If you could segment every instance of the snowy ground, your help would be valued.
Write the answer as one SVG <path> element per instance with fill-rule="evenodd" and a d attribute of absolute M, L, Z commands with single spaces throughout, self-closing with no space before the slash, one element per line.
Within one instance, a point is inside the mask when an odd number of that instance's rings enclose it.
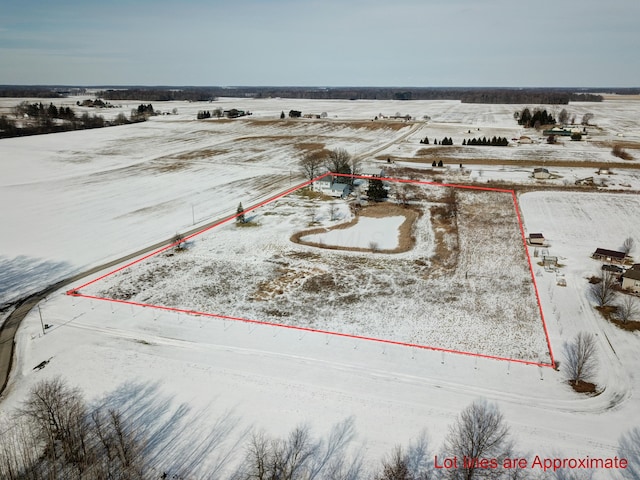
<path fill-rule="evenodd" d="M 560 257 L 567 287 L 556 286 L 556 274 L 533 265 L 554 354 L 562 361 L 562 344 L 582 329 L 598 334 L 600 369 L 596 379 L 603 392 L 593 397 L 579 396 L 566 385 L 562 373 L 552 369 L 273 327 L 70 297 L 58 291 L 39 306 L 45 323 L 53 325 L 43 336 L 38 311 L 31 312 L 18 333 L 15 369 L 2 402 L 0 416 L 8 415 L 38 380 L 61 375 L 85 391 L 90 400 L 108 394 L 113 405 L 123 407 L 154 440 L 154 465 L 192 468 L 195 477 L 205 478 L 249 427 L 281 436 L 299 423 L 308 423 L 316 432 L 325 433 L 337 422 L 353 415 L 358 435 L 356 440 L 371 467 L 397 444 L 405 444 L 426 428 L 432 453 L 438 453 L 448 427 L 460 411 L 479 396 L 498 403 L 509 423 L 518 448 L 532 454 L 573 457 L 609 457 L 616 456 L 619 436 L 638 424 L 638 335 L 620 331 L 600 318 L 586 297 L 586 276 L 596 273 L 599 265 L 588 257 L 596 247 L 616 249 L 627 236 L 640 237 L 636 217 L 640 207 L 637 196 L 596 191 L 588 192 L 531 192 L 519 196 L 526 231 L 543 232 L 550 241 L 549 253 Z M 201 105 L 183 104 L 177 116 L 160 117 L 138 125 L 0 141 L 0 198 L 7 207 L 0 212 L 3 234 L 0 238 L 4 295 L 5 300 L 57 278 L 127 252 L 208 219 L 233 214 L 238 202 L 252 203 L 296 182 L 295 164 L 301 150 L 290 145 L 279 126 L 252 122 L 191 122 Z M 330 118 L 361 118 L 393 111 L 430 115 L 433 122 L 458 122 L 482 128 L 513 128 L 512 106 L 462 105 L 456 102 L 318 102 L 233 99 L 220 104 L 252 109 L 255 118 L 279 115 L 280 110 L 327 111 Z M 308 141 L 378 155 L 393 149 L 413 127 L 383 130 L 357 129 L 311 121 L 292 127 Z M 620 101 L 568 106 L 578 111 L 593 111 L 608 140 L 621 132 L 626 140 L 638 135 L 637 106 Z M 528 180 L 525 172 L 497 167 L 482 167 L 481 179 Z M 596 478 L 620 478 L 616 472 L 597 472 Z M 619 172 L 627 177 L 636 191 L 638 183 L 633 173 Z M 33 371 L 35 364 L 52 359 L 43 371 Z M 466 178 L 478 178 L 478 170 L 471 168 Z"/>
<path fill-rule="evenodd" d="M 359 219 L 357 224 L 346 229 L 337 229 L 328 231 L 324 233 L 313 234 L 301 237 L 302 241 L 307 242 L 324 244 L 330 246 L 367 249 L 373 247 L 383 250 L 393 250 L 399 247 L 399 228 L 405 220 L 405 217 L 398 216 L 382 218 L 371 218 L 363 217 Z"/>
<path fill-rule="evenodd" d="M 414 227 L 416 246 L 405 254 L 365 253 L 322 249 L 292 243 L 289 237 L 307 228 L 310 212 L 327 227 L 341 223 L 330 220 L 328 211 L 331 201 L 299 199 L 293 194 L 250 213 L 251 223 L 238 226 L 232 223 L 209 231 L 193 239 L 186 251 L 169 250 L 79 290 L 82 294 L 320 330 L 521 360 L 552 364 L 511 195 L 507 193 L 476 191 L 452 191 L 446 188 L 414 185 L 413 195 L 434 198 L 431 202 L 415 202 L 413 206 L 421 209 L 423 214 Z M 456 216 L 447 235 L 434 248 L 436 227 L 432 224 L 430 207 L 439 205 L 452 194 L 454 199 Z M 444 248 L 452 256 L 450 268 L 438 269 L 432 257 L 434 249 L 439 252 Z M 385 236 L 373 237 L 374 231 L 358 230 L 363 234 L 355 243 L 384 242 Z M 384 220 L 400 218 L 395 233 L 405 217 L 389 217 Z"/>

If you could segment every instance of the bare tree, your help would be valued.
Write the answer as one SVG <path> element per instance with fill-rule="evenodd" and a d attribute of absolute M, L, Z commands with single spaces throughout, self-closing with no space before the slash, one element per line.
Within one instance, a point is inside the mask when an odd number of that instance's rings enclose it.
<path fill-rule="evenodd" d="M 351 174 L 352 160 L 351 155 L 344 149 L 337 149 L 333 150 L 330 150 L 326 158 L 326 167 L 329 171 L 334 173 Z"/>
<path fill-rule="evenodd" d="M 41 451 L 41 445 L 31 428 L 23 421 L 18 418 L 10 424 L 0 424 L 0 433 L 2 440 L 0 443 L 0 478 L 10 480 L 16 480 L 31 479 L 35 480 L 40 478 L 35 468 L 38 464 Z"/>
<path fill-rule="evenodd" d="M 623 295 L 621 301 L 616 304 L 616 316 L 621 322 L 625 323 L 636 318 L 640 315 L 640 308 L 636 299 L 636 298 L 630 295 Z"/>
<path fill-rule="evenodd" d="M 383 465 L 382 472 L 376 476 L 376 480 L 414 480 L 410 473 L 407 462 L 407 458 L 400 446 L 396 446 L 393 451 L 390 458 L 383 460 Z"/>
<path fill-rule="evenodd" d="M 619 440 L 618 453 L 621 458 L 626 458 L 628 463 L 626 469 L 621 470 L 622 477 L 632 480 L 640 480 L 640 427 L 634 427 L 622 435 Z"/>
<path fill-rule="evenodd" d="M 582 117 L 582 122 L 581 120 L 582 125 L 589 125 L 589 122 L 594 118 L 594 114 L 592 113 L 585 113 Z"/>
<path fill-rule="evenodd" d="M 497 406 L 489 403 L 484 400 L 477 400 L 461 412 L 457 420 L 450 428 L 446 438 L 444 448 L 447 455 L 458 459 L 458 468 L 448 470 L 448 477 L 457 480 L 470 480 L 478 478 L 506 478 L 509 472 L 501 468 L 503 459 L 510 455 L 512 450 L 512 444 L 509 438 L 509 428 Z M 498 468 L 483 468 L 475 462 L 481 459 L 496 459 Z M 467 460 L 466 465 L 463 459 Z"/>
<path fill-rule="evenodd" d="M 628 255 L 633 251 L 635 245 L 635 241 L 632 237 L 628 237 L 624 240 L 621 251 Z"/>
<path fill-rule="evenodd" d="M 574 339 L 574 340 L 564 345 L 565 371 L 569 381 L 573 386 L 577 386 L 583 382 L 587 382 L 595 375 L 597 368 L 597 348 L 595 336 L 593 334 L 585 332 L 579 332 Z"/>
<path fill-rule="evenodd" d="M 327 440 L 320 440 L 313 438 L 307 426 L 297 427 L 284 439 L 269 438 L 263 433 L 254 434 L 247 449 L 244 463 L 236 473 L 233 479 L 256 480 L 313 480 L 317 478 L 329 478 L 339 480 L 358 480 L 362 462 L 359 458 L 347 459 L 345 453 L 346 448 L 353 437 L 353 419 L 348 419 L 334 427 Z"/>
<path fill-rule="evenodd" d="M 110 409 L 105 416 L 100 409 L 89 410 L 79 389 L 70 386 L 59 377 L 52 380 L 45 380 L 35 385 L 17 413 L 12 432 L 11 447 L 7 447 L 3 440 L 10 438 L 4 436 L 0 451 L 0 478 L 33 480 L 63 478 L 67 480 L 80 480 L 96 478 L 138 480 L 149 478 L 145 469 L 144 444 L 131 425 L 118 411 Z"/>
<path fill-rule="evenodd" d="M 362 466 L 362 460 L 360 456 L 353 458 L 347 458 L 346 453 L 346 449 L 353 440 L 355 436 L 354 418 L 350 417 L 336 424 L 332 429 L 327 439 L 320 441 L 314 455 L 309 472 L 308 479 L 313 480 L 318 477 L 339 480 L 357 480 Z"/>
<path fill-rule="evenodd" d="M 596 283 L 590 284 L 588 293 L 592 300 L 596 302 L 599 307 L 607 307 L 612 303 L 616 296 L 615 288 L 617 281 L 615 277 L 610 273 L 612 272 L 605 271 L 600 282 Z"/>
<path fill-rule="evenodd" d="M 38 438 L 45 443 L 50 458 L 54 460 L 63 455 L 67 462 L 76 466 L 79 472 L 83 471 L 87 462 L 88 431 L 85 421 L 87 411 L 85 403 L 81 393 L 77 388 L 71 388 L 60 376 L 53 379 L 41 381 L 32 388 L 29 396 L 19 411 L 31 424 Z M 62 452 L 57 451 L 60 447 Z"/>
<path fill-rule="evenodd" d="M 564 124 L 566 124 L 569 118 L 569 115 L 566 109 L 563 108 L 560 112 L 558 116 L 558 119 L 559 123 Z"/>
<path fill-rule="evenodd" d="M 406 451 L 400 446 L 396 446 L 389 457 L 382 462 L 382 471 L 375 475 L 375 480 L 427 480 L 433 477 L 433 467 L 432 463 L 429 459 L 426 433 L 423 432 L 416 442 L 412 442 L 409 446 Z"/>
<path fill-rule="evenodd" d="M 325 160 L 324 154 L 320 151 L 315 151 L 306 154 L 299 162 L 299 165 L 302 172 L 308 180 L 312 180 L 319 175 L 324 164 Z"/>

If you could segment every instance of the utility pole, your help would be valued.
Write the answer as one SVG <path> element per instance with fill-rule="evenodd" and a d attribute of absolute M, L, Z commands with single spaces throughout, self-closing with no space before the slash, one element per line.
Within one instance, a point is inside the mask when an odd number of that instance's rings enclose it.
<path fill-rule="evenodd" d="M 45 333 L 45 329 L 43 321 L 41 312 L 40 305 L 38 305 L 38 310 L 41 323 L 42 330 L 43 332 L 43 336 Z"/>

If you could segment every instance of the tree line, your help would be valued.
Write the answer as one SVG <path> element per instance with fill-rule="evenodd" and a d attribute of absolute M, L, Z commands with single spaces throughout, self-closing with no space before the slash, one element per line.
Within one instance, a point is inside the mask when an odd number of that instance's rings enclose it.
<path fill-rule="evenodd" d="M 62 106 L 58 107 L 52 103 L 46 105 L 41 102 L 30 103 L 25 101 L 13 108 L 13 118 L 6 115 L 0 116 L 0 138 L 6 138 L 96 128 L 126 124 L 144 121 L 155 113 L 152 104 L 141 104 L 130 112 L 129 119 L 124 113 L 120 113 L 112 120 L 106 121 L 104 117 L 86 112 L 79 115 L 70 107 Z"/>
<path fill-rule="evenodd" d="M 439 141 L 436 139 L 433 140 L 433 144 L 436 145 L 453 145 L 453 141 L 451 137 L 444 137 L 443 139 Z M 420 144 L 424 144 L 429 145 L 430 143 L 428 136 L 420 140 Z"/>
<path fill-rule="evenodd" d="M 208 87 L 141 87 L 133 87 L 131 88 L 105 89 L 98 92 L 96 96 L 109 100 L 137 100 L 147 102 L 172 101 L 215 101 L 217 96 L 212 88 Z"/>
<path fill-rule="evenodd" d="M 207 478 L 226 478 L 233 480 L 471 480 L 485 479 L 508 480 L 523 478 L 556 479 L 592 478 L 588 469 L 579 477 L 565 468 L 544 473 L 533 470 L 533 454 L 519 450 L 509 424 L 497 405 L 478 398 L 452 418 L 442 444 L 437 450 L 430 444 L 426 428 L 407 445 L 398 445 L 375 463 L 365 463 L 360 449 L 353 445 L 356 436 L 355 419 L 350 417 L 336 423 L 324 437 L 315 435 L 308 425 L 299 425 L 280 438 L 255 429 L 242 431 L 238 440 L 222 452 L 206 451 L 207 456 L 221 455 L 220 469 L 235 465 L 229 472 L 209 472 Z M 190 442 L 190 448 L 196 449 L 201 439 L 145 436 L 145 412 L 127 412 L 106 401 L 89 404 L 80 390 L 58 377 L 37 383 L 10 419 L 10 423 L 1 425 L 2 439 L 0 446 L 0 477 L 6 480 L 137 480 L 196 479 L 188 470 L 194 466 L 178 456 L 174 459 L 156 453 L 167 448 L 166 441 Z M 617 454 L 628 463 L 627 469 L 618 471 L 626 478 L 634 479 L 640 468 L 640 428 L 635 427 L 620 436 Z M 579 360 L 589 355 L 590 344 L 580 337 L 566 351 Z M 567 371 L 574 374 L 576 369 L 586 371 L 583 361 L 571 365 Z M 183 434 L 190 435 L 189 431 L 181 430 Z"/>
<path fill-rule="evenodd" d="M 493 136 L 490 140 L 485 137 L 479 138 L 474 138 L 467 140 L 463 140 L 462 145 L 473 146 L 508 146 L 510 141 L 505 137 L 499 137 Z"/>
<path fill-rule="evenodd" d="M 311 99 L 347 99 L 351 100 L 364 99 L 395 100 L 459 100 L 464 103 L 523 104 L 567 104 L 571 101 L 579 101 L 598 102 L 602 101 L 601 92 L 632 95 L 640 94 L 640 89 L 636 88 L 577 89 L 573 88 L 523 88 L 461 87 L 416 87 L 406 88 L 378 87 L 275 87 L 253 86 L 225 87 L 216 86 L 204 87 L 182 86 L 134 86 L 111 88 L 105 86 L 100 93 L 101 97 L 110 100 L 138 100 L 147 102 L 170 101 L 211 101 L 219 97 L 237 96 L 259 98 L 269 98 L 273 97 Z M 85 91 L 84 87 L 64 86 L 16 86 L 6 85 L 0 87 L 0 97 L 45 97 L 56 98 L 79 92 Z"/>

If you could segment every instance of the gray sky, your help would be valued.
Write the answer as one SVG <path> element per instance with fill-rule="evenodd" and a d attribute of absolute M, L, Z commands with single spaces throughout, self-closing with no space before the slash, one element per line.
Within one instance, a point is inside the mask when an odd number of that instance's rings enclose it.
<path fill-rule="evenodd" d="M 150 85 L 449 86 L 640 86 L 640 0 L 539 0 L 535 2 L 514 0 L 168 0 L 0 0 L 0 84 Z"/>

